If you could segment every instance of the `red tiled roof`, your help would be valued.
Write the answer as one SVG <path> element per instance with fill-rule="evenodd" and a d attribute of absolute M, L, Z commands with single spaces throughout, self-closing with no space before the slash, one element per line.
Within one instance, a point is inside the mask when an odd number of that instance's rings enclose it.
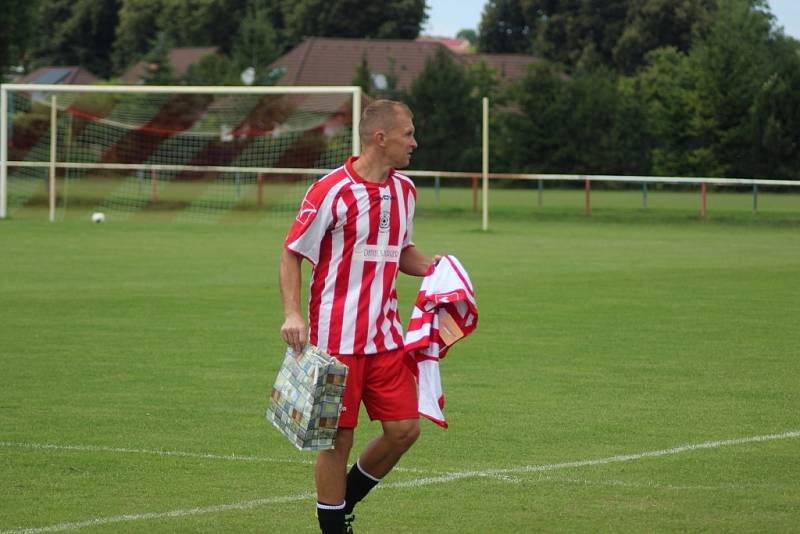
<path fill-rule="evenodd" d="M 312 37 L 307 39 L 291 51 L 274 62 L 270 67 L 274 68 L 282 66 L 286 67 L 286 73 L 278 80 L 278 85 L 312 86 L 327 85 L 352 85 L 358 67 L 365 56 L 371 72 L 390 74 L 390 64 L 393 59 L 398 88 L 406 89 L 423 69 L 428 58 L 442 45 L 431 42 L 424 43 L 408 40 L 394 40 L 323 38 Z"/>
<path fill-rule="evenodd" d="M 177 78 L 183 77 L 188 71 L 189 67 L 205 56 L 217 53 L 219 49 L 216 47 L 179 47 L 171 50 L 169 54 L 169 60 L 173 75 Z M 140 61 L 127 70 L 119 79 L 126 84 L 138 84 L 146 76 L 147 70 L 147 61 Z"/>
<path fill-rule="evenodd" d="M 456 54 L 467 54 L 471 52 L 471 46 L 468 40 L 461 38 L 426 36 L 419 36 L 416 41 L 431 42 L 437 42 L 442 44 Z"/>
<path fill-rule="evenodd" d="M 313 37 L 306 40 L 270 65 L 270 69 L 284 68 L 285 72 L 278 81 L 276 85 L 307 86 L 336 85 L 352 85 L 357 70 L 365 55 L 371 72 L 387 75 L 391 73 L 391 60 L 394 60 L 394 74 L 397 78 L 398 89 L 408 89 L 413 81 L 422 72 L 428 59 L 439 49 L 444 49 L 458 62 L 467 65 L 483 60 L 506 81 L 513 81 L 522 75 L 527 65 L 540 61 L 536 57 L 518 54 L 455 54 L 441 43 L 433 40 L 403 40 L 324 38 Z"/>

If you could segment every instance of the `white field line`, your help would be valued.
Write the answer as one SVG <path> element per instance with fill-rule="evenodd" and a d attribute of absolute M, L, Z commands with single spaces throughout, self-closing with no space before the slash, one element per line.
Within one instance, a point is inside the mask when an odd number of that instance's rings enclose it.
<path fill-rule="evenodd" d="M 640 483 L 611 479 L 601 479 L 597 480 L 563 477 L 555 477 L 546 476 L 530 479 L 532 483 L 543 483 L 550 482 L 559 484 L 563 483 L 590 486 L 601 486 L 676 491 L 704 491 L 717 492 L 724 491 L 735 492 L 771 489 L 775 489 L 777 485 L 759 484 L 738 484 L 716 485 L 684 485 L 662 484 L 651 481 Z M 522 478 L 516 480 L 522 483 Z"/>
<path fill-rule="evenodd" d="M 176 457 L 209 460 L 215 460 L 245 462 L 283 463 L 292 464 L 312 465 L 316 462 L 312 460 L 286 459 L 254 456 L 246 456 L 233 454 L 227 455 L 153 449 L 121 448 L 91 445 L 78 445 L 0 441 L 0 447 L 40 450 L 56 450 L 86 452 L 93 452 L 149 455 L 167 457 Z M 410 468 L 396 467 L 397 472 L 422 473 L 430 474 L 432 471 Z"/>
<path fill-rule="evenodd" d="M 385 483 L 375 487 L 382 490 L 420 487 L 451 482 L 464 479 L 485 477 L 512 478 L 514 474 L 520 474 L 605 465 L 649 458 L 665 457 L 694 451 L 712 449 L 745 444 L 800 438 L 800 431 L 792 431 L 782 433 L 726 440 L 710 441 L 694 444 L 688 444 L 672 448 L 610 457 L 600 459 L 550 464 L 529 465 L 513 468 L 454 472 L 442 475 L 391 483 Z M 314 498 L 314 493 L 308 493 L 274 497 L 229 504 L 178 510 L 137 514 L 130 514 L 92 519 L 79 522 L 63 523 L 42 527 L 0 531 L 0 534 L 39 534 L 74 530 L 94 526 L 136 521 L 164 519 L 241 510 L 246 510 L 268 505 L 295 502 Z"/>
<path fill-rule="evenodd" d="M 540 472 L 605 465 L 642 459 L 664 457 L 698 450 L 713 449 L 730 446 L 787 439 L 793 439 L 800 438 L 800 431 L 793 431 L 784 433 L 725 440 L 711 441 L 694 444 L 689 444 L 672 448 L 625 455 L 612 456 L 607 458 L 552 464 L 529 465 L 513 468 L 455 472 L 433 477 L 429 477 L 401 482 L 385 486 L 397 488 L 423 486 L 440 483 L 444 483 L 466 478 L 487 477 L 500 478 L 520 474 Z"/>

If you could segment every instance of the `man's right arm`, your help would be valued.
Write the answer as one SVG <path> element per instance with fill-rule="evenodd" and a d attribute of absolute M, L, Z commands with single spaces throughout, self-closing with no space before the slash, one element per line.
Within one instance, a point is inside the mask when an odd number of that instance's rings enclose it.
<path fill-rule="evenodd" d="M 284 247 L 281 255 L 279 273 L 279 281 L 283 304 L 285 320 L 281 328 L 282 339 L 297 352 L 302 351 L 307 341 L 308 328 L 302 313 L 300 304 L 301 274 L 301 267 L 302 257 L 291 252 Z"/>

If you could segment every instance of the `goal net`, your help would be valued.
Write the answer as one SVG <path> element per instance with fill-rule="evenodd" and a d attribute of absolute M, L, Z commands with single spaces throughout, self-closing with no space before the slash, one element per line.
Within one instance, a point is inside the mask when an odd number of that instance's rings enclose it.
<path fill-rule="evenodd" d="M 360 150 L 357 135 L 362 96 L 359 87 L 237 87 L 69 86 L 3 84 L 0 109 L 0 219 L 19 212 L 49 214 L 50 220 L 82 216 L 97 210 L 114 219 L 161 216 L 175 220 L 213 221 L 243 213 L 258 214 L 293 213 L 309 183 Z"/>

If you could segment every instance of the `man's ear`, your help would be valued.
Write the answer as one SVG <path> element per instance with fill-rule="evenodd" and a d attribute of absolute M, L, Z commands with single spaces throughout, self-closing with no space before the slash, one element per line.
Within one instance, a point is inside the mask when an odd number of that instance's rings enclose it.
<path fill-rule="evenodd" d="M 377 130 L 376 130 L 373 137 L 376 145 L 379 146 L 385 146 L 386 134 L 386 132 L 380 129 L 379 129 Z"/>

